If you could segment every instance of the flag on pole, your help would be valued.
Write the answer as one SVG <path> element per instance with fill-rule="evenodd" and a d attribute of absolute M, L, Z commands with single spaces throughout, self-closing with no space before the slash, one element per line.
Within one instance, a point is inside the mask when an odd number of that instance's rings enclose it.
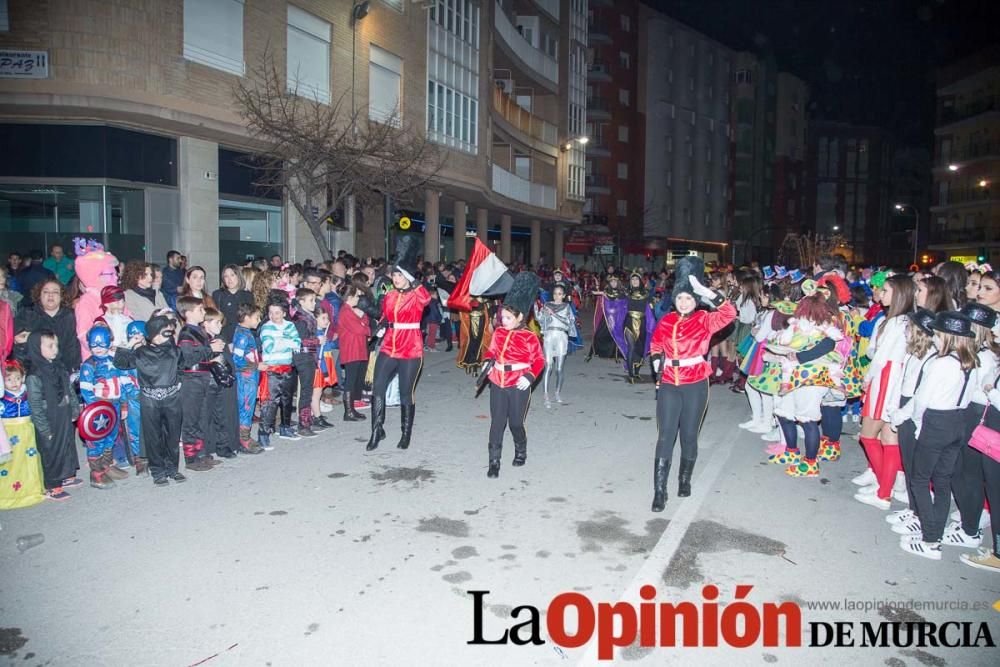
<path fill-rule="evenodd" d="M 447 307 L 451 310 L 468 311 L 472 309 L 472 297 L 494 297 L 506 294 L 513 282 L 513 277 L 504 264 L 490 249 L 477 238 L 471 255 L 468 260 L 465 272 L 454 288 L 447 302 Z"/>

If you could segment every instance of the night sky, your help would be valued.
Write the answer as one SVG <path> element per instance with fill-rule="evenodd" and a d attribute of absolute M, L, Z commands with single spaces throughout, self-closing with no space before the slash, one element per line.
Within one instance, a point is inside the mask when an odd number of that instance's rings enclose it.
<path fill-rule="evenodd" d="M 891 128 L 899 145 L 932 148 L 934 119 L 934 68 L 955 61 L 1000 40 L 1000 0 L 647 0 L 648 4 L 734 49 L 774 54 L 780 68 L 804 79 L 811 88 L 810 117 Z"/>

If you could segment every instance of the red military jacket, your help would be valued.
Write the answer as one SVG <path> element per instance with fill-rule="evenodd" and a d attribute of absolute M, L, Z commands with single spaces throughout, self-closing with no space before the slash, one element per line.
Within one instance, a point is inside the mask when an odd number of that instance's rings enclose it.
<path fill-rule="evenodd" d="M 729 301 L 725 301 L 716 311 L 697 310 L 687 316 L 683 317 L 676 312 L 671 312 L 660 320 L 653 333 L 650 345 L 650 356 L 662 356 L 661 382 L 676 385 L 697 383 L 711 376 L 711 365 L 703 359 L 709 353 L 711 335 L 725 327 L 737 317 L 737 310 Z M 671 362 L 702 357 L 701 361 L 691 365 L 679 366 Z"/>
<path fill-rule="evenodd" d="M 526 376 L 533 382 L 544 368 L 544 356 L 537 336 L 528 329 L 520 328 L 512 330 L 500 327 L 494 331 L 489 347 L 484 356 L 487 359 L 494 359 L 495 363 L 489 373 L 489 380 L 494 384 L 503 388 L 515 386 L 520 376 Z M 504 370 L 504 365 L 529 364 L 528 368 L 516 370 Z"/>
<path fill-rule="evenodd" d="M 423 357 L 423 341 L 420 325 L 423 312 L 431 297 L 427 290 L 421 285 L 413 289 L 401 290 L 393 290 L 384 295 L 382 307 L 383 319 L 388 325 L 381 351 L 391 357 L 399 359 L 411 359 Z M 395 328 L 396 324 L 403 324 L 407 328 Z"/>

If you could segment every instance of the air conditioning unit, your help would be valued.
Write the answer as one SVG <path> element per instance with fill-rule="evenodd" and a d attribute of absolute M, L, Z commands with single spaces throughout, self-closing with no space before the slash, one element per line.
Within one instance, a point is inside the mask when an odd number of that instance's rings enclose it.
<path fill-rule="evenodd" d="M 508 95 L 514 96 L 514 79 L 498 79 L 496 82 L 497 87 L 503 92 Z"/>

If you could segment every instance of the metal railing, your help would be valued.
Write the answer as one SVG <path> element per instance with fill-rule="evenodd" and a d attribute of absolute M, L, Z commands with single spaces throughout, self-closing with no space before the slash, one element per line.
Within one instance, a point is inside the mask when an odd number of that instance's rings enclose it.
<path fill-rule="evenodd" d="M 1000 110 L 1000 97 L 996 96 L 991 96 L 976 100 L 958 108 L 942 109 L 939 120 L 939 125 L 949 124 L 970 118 L 987 112 Z"/>
<path fill-rule="evenodd" d="M 524 63 L 535 72 L 554 84 L 558 86 L 559 78 L 559 69 L 557 61 L 535 47 L 522 36 L 518 31 L 500 4 L 496 2 L 495 11 L 495 27 L 503 40 Z"/>
<path fill-rule="evenodd" d="M 974 187 L 974 188 L 959 190 L 952 190 L 945 193 L 940 193 L 936 201 L 932 206 L 945 206 L 962 204 L 977 203 L 988 204 L 991 199 L 991 193 L 989 188 Z"/>
<path fill-rule="evenodd" d="M 536 116 L 516 103 L 511 97 L 499 88 L 495 86 L 493 94 L 493 107 L 505 120 L 523 132 L 540 141 L 554 146 L 558 144 L 558 127 Z"/>
<path fill-rule="evenodd" d="M 608 177 L 604 174 L 587 174 L 585 182 L 586 186 L 590 188 L 608 188 Z"/>
<path fill-rule="evenodd" d="M 587 109 L 588 113 L 592 112 L 605 113 L 610 113 L 611 111 L 610 101 L 606 98 L 598 97 L 587 98 Z"/>
<path fill-rule="evenodd" d="M 588 76 L 600 79 L 610 80 L 611 76 L 610 66 L 605 62 L 601 61 L 597 61 L 588 65 Z"/>
<path fill-rule="evenodd" d="M 492 188 L 494 192 L 514 200 L 542 208 L 556 209 L 556 191 L 555 187 L 532 182 L 507 171 L 495 163 L 492 167 Z"/>
<path fill-rule="evenodd" d="M 941 167 L 958 162 L 989 157 L 1000 157 L 1000 142 L 978 142 L 967 146 L 963 148 L 954 148 L 946 155 L 939 156 L 938 166 Z"/>
<path fill-rule="evenodd" d="M 957 229 L 941 228 L 933 228 L 930 233 L 930 242 L 939 244 L 956 243 L 984 242 L 993 240 L 996 236 L 995 230 L 979 227 L 977 228 L 961 228 Z"/>

